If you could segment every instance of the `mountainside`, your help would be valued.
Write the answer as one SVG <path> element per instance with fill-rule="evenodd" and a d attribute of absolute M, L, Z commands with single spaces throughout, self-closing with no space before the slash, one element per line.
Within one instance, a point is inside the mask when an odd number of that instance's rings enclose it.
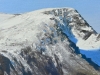
<path fill-rule="evenodd" d="M 99 69 L 100 63 L 99 58 L 100 57 L 96 58 L 97 56 L 92 55 L 88 55 L 85 51 L 90 51 L 95 52 L 95 51 L 99 52 L 99 48 L 100 40 L 99 42 L 100 36 L 91 26 L 88 25 L 88 24 L 75 9 L 71 8 L 51 8 L 47 9 L 44 9 L 31 12 L 23 14 L 16 14 L 12 15 L 6 14 L 0 14 L 0 75 L 100 75 Z M 86 56 L 84 55 L 83 54 L 86 54 Z M 82 54 L 80 54 L 81 51 Z M 99 53 L 98 54 L 99 57 Z"/>

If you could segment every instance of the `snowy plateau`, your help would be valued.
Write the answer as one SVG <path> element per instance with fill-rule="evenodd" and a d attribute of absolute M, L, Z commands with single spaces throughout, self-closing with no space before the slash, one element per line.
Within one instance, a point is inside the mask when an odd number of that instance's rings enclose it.
<path fill-rule="evenodd" d="M 37 10 L 32 12 L 21 14 L 0 14 L 0 75 L 100 75 L 100 34 L 97 33 L 82 17 L 78 12 L 78 11 L 72 8 L 47 8 L 49 9 L 45 9 Z"/>

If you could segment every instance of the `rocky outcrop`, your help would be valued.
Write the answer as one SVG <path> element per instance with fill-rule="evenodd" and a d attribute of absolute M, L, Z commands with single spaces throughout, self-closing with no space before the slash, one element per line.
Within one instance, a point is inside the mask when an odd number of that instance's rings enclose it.
<path fill-rule="evenodd" d="M 10 36 L 6 37 L 7 42 L 6 43 L 4 38 L 4 40 L 0 45 L 2 49 L 1 48 L 0 59 L 0 75 L 100 75 L 99 68 L 99 66 L 93 64 L 95 64 L 96 63 L 91 64 L 91 62 L 87 61 L 87 58 L 80 54 L 79 48 L 76 45 L 72 40 L 73 40 L 73 36 L 79 36 L 83 38 L 85 35 L 88 39 L 89 36 L 88 35 L 86 36 L 87 33 L 84 32 L 84 26 L 85 28 L 89 27 L 89 26 L 85 24 L 84 20 L 82 18 L 80 19 L 79 15 L 74 9 L 70 8 L 59 8 L 55 9 L 48 9 L 40 11 L 38 11 L 34 13 L 33 12 L 25 14 L 21 14 L 15 17 L 17 19 L 23 16 L 23 18 L 26 20 L 21 20 L 24 22 L 19 23 L 15 23 L 18 24 L 14 27 L 15 26 L 10 26 L 12 27 L 1 31 L 1 32 L 5 34 L 8 33 L 10 35 L 15 35 L 12 37 Z M 75 29 L 76 27 L 77 34 L 75 35 L 73 35 L 72 29 Z M 94 29 L 89 31 L 95 33 Z M 82 36 L 78 33 L 82 32 Z M 38 12 L 40 14 L 35 14 Z M 10 30 L 7 32 L 6 31 L 6 30 Z M 34 16 L 36 17 L 38 18 L 34 18 Z M 74 41 L 78 41 L 76 40 L 74 39 Z M 24 38 L 25 38 L 27 39 L 24 40 Z M 75 13 L 74 15 L 72 14 Z M 72 24 L 75 23 L 74 25 Z M 23 36 L 25 37 L 21 37 L 22 36 Z M 3 39 L 2 37 L 1 40 Z M 37 23 L 38 21 L 38 25 Z M 83 27 L 83 31 L 82 29 Z M 4 46 L 4 50 L 3 48 Z"/>

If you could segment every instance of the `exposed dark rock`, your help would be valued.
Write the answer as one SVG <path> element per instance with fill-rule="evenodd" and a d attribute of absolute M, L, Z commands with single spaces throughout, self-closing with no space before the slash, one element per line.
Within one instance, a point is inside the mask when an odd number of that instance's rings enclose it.
<path fill-rule="evenodd" d="M 17 43 L 15 40 L 17 39 L 14 39 L 13 41 L 10 41 L 14 36 L 12 38 L 9 38 L 10 40 L 7 40 L 6 45 L 4 44 L 4 45 L 2 45 L 3 46 L 7 48 L 9 48 L 9 50 L 5 50 L 5 48 L 4 48 L 4 50 L 1 51 L 1 53 L 0 53 L 0 75 L 100 75 L 99 69 L 100 70 L 100 67 L 93 62 L 93 63 L 91 59 L 88 58 L 86 58 L 86 56 L 81 54 L 80 53 L 79 48 L 76 46 L 76 44 L 69 39 L 69 37 L 73 37 L 74 35 L 72 34 L 72 28 L 76 28 L 77 31 L 77 34 L 79 34 L 81 38 L 82 37 L 83 39 L 85 39 L 85 40 L 88 39 L 91 36 L 91 34 L 96 34 L 96 32 L 93 30 L 92 31 L 88 31 L 81 28 L 89 27 L 92 28 L 88 25 L 86 21 L 84 21 L 84 19 L 81 17 L 81 15 L 78 14 L 74 14 L 73 16 L 72 12 L 77 12 L 77 11 L 75 11 L 74 9 L 69 10 L 69 8 L 62 8 L 60 9 L 61 8 L 53 9 L 49 11 L 50 10 L 42 12 L 42 17 L 43 15 L 53 15 L 53 17 L 49 17 L 48 20 L 50 20 L 51 21 L 46 23 L 46 22 L 42 22 L 42 23 L 40 23 L 39 27 L 36 28 L 34 28 L 35 26 L 33 27 L 33 29 L 36 29 L 37 32 L 33 32 L 32 28 L 27 27 L 30 25 L 30 26 L 33 26 L 34 23 L 33 23 L 33 16 L 31 18 L 29 17 L 25 21 L 21 23 L 17 24 L 21 26 L 21 24 L 23 25 L 23 23 L 26 25 L 21 27 L 22 29 L 21 30 L 20 29 L 18 31 L 21 31 L 20 33 L 16 33 L 16 35 L 21 33 L 21 32 L 24 32 L 24 30 L 27 30 L 25 31 L 26 32 L 23 36 L 26 36 L 27 35 L 27 37 L 24 38 L 28 38 L 26 40 L 24 40 L 24 42 L 21 41 L 24 39 L 23 37 L 22 40 L 17 40 L 17 41 L 20 41 L 20 42 Z M 13 28 L 9 28 L 10 31 L 11 29 L 16 32 L 15 30 L 13 30 Z M 20 17 L 20 14 L 15 14 L 15 15 L 19 15 L 18 17 Z M 28 35 L 27 35 L 27 33 L 29 31 L 32 30 L 31 32 L 28 33 Z M 26 27 L 26 29 L 23 29 L 23 27 Z M 30 39 L 28 36 L 32 36 Z M 83 35 L 81 36 L 81 34 L 78 33 L 82 33 Z M 73 23 L 73 25 L 70 25 L 71 23 Z M 98 35 L 98 40 L 100 36 Z M 31 35 L 31 32 L 33 32 L 32 35 Z M 16 49 L 15 52 L 13 50 Z M 35 19 L 37 21 L 38 19 Z M 47 21 L 47 20 L 44 20 L 44 21 Z M 32 21 L 30 24 L 30 21 Z M 11 51 L 10 51 L 10 48 L 11 48 Z M 72 15 L 70 15 L 71 13 Z M 21 31 L 23 29 L 23 31 Z M 65 34 L 65 32 L 67 33 Z M 14 33 L 13 35 L 15 35 Z M 14 43 L 13 41 L 15 41 Z M 10 32 L 13 33 L 13 32 Z M 18 35 L 20 37 L 21 35 L 20 36 Z M 10 46 L 9 43 L 10 43 Z M 0 45 L 1 46 L 1 44 Z"/>

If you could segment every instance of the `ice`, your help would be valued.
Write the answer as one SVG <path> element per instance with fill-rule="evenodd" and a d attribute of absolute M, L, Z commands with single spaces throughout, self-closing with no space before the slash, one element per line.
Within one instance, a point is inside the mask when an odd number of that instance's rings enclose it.
<path fill-rule="evenodd" d="M 84 50 L 80 49 L 80 52 L 85 55 L 86 55 L 87 58 L 91 58 L 91 60 L 100 66 L 100 49 L 94 50 Z"/>

